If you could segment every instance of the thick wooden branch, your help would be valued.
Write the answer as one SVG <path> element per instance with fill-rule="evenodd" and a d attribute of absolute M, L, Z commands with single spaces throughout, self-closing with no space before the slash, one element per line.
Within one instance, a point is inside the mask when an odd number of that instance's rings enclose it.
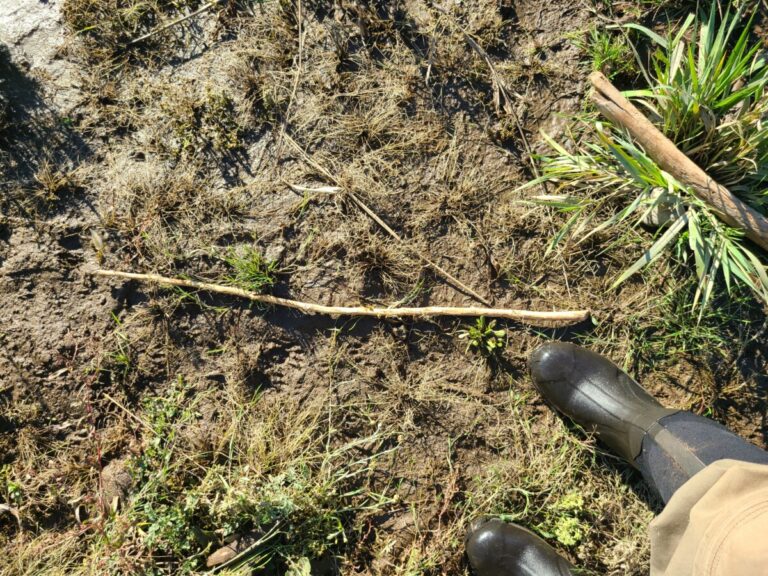
<path fill-rule="evenodd" d="M 707 203 L 720 218 L 729 225 L 744 231 L 746 236 L 764 249 L 768 251 L 768 219 L 739 199 L 726 188 L 716 182 L 701 168 L 682 152 L 631 103 L 612 84 L 601 72 L 593 72 L 589 79 L 594 88 L 592 99 L 599 111 L 606 117 L 616 124 L 625 127 L 636 141 L 642 145 L 646 153 L 666 171 L 683 184 L 689 186 L 699 199 Z"/>
<path fill-rule="evenodd" d="M 94 271 L 95 275 L 128 279 L 146 282 L 190 288 L 244 298 L 264 304 L 292 308 L 308 314 L 321 314 L 335 316 L 366 316 L 380 318 L 391 318 L 408 317 L 423 318 L 439 316 L 476 317 L 482 316 L 508 319 L 532 325 L 557 326 L 573 324 L 588 319 L 590 315 L 589 310 L 565 311 L 537 311 L 475 307 L 444 307 L 440 306 L 392 308 L 329 306 L 292 300 L 253 292 L 233 287 L 185 279 L 166 277 L 153 274 L 141 274 L 99 269 Z"/>

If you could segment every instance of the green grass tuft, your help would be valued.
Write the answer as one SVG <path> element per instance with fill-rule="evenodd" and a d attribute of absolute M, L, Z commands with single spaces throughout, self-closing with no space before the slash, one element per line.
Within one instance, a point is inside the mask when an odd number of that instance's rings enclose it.
<path fill-rule="evenodd" d="M 263 292 L 272 288 L 277 281 L 277 262 L 266 260 L 259 251 L 251 247 L 245 247 L 238 250 L 232 250 L 224 258 L 227 264 L 234 269 L 234 275 L 228 277 L 226 281 L 238 287 L 255 292 Z"/>
<path fill-rule="evenodd" d="M 585 34 L 574 35 L 573 43 L 588 56 L 592 69 L 603 73 L 610 78 L 624 74 L 637 74 L 637 67 L 634 56 L 624 36 L 606 31 L 597 27 L 593 27 Z"/>

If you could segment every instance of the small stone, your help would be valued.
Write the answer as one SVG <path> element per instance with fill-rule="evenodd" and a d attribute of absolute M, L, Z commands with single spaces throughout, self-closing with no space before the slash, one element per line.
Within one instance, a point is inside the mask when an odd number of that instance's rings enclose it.
<path fill-rule="evenodd" d="M 235 545 L 236 541 L 218 549 L 208 556 L 206 562 L 206 566 L 210 568 L 224 563 L 232 559 L 238 554 Z"/>
<path fill-rule="evenodd" d="M 214 567 L 229 561 L 236 556 L 244 551 L 256 542 L 260 536 L 254 532 L 249 532 L 238 537 L 228 544 L 218 549 L 208 556 L 206 563 L 207 568 Z"/>
<path fill-rule="evenodd" d="M 125 503 L 133 484 L 133 480 L 127 466 L 124 460 L 119 459 L 112 461 L 104 467 L 101 474 L 102 480 L 102 505 L 107 508 L 113 507 L 120 503 Z"/>
<path fill-rule="evenodd" d="M 676 195 L 663 188 L 657 187 L 652 190 L 648 195 L 647 205 L 654 205 L 641 219 L 641 224 L 651 227 L 659 228 L 668 225 L 681 216 L 685 211 L 683 201 Z"/>

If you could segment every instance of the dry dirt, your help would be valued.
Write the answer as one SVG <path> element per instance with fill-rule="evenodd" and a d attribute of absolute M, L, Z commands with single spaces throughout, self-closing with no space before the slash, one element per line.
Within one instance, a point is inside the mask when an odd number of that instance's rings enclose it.
<path fill-rule="evenodd" d="M 466 509 L 511 514 L 521 512 L 515 485 L 535 486 L 534 507 L 519 520 L 534 528 L 544 523 L 544 504 L 575 490 L 585 496 L 586 537 L 573 547 L 552 542 L 576 564 L 603 574 L 643 574 L 648 570 L 645 525 L 659 506 L 630 468 L 593 449 L 592 441 L 568 432 L 536 394 L 526 376 L 525 357 L 540 343 L 552 338 L 581 342 L 607 354 L 638 377 L 665 403 L 716 417 L 759 446 L 767 447 L 765 342 L 759 310 L 741 322 L 711 321 L 734 346 L 721 349 L 705 338 L 697 348 L 663 338 L 661 299 L 670 285 L 661 271 L 608 294 L 609 282 L 636 253 L 631 245 L 606 253 L 611 236 L 543 255 L 562 217 L 526 203 L 515 188 L 532 177 L 528 155 L 514 123 L 517 116 L 533 150 L 542 150 L 539 129 L 561 139 L 567 116 L 579 111 L 586 90 L 584 57 L 565 36 L 598 21 L 588 3 L 566 1 L 478 0 L 444 3 L 447 14 L 421 1 L 265 3 L 244 14 L 201 17 L 183 51 L 169 48 L 151 63 L 130 59 L 115 73 L 84 57 L 81 42 L 62 24 L 62 2 L 1 0 L 0 39 L 10 52 L 2 57 L 2 87 L 11 105 L 10 125 L 0 135 L 3 174 L 0 228 L 0 478 L 0 502 L 10 499 L 10 481 L 24 486 L 21 522 L 0 511 L 0 541 L 11 557 L 37 536 L 77 531 L 79 514 L 100 497 L 103 470 L 134 453 L 140 428 L 118 405 L 137 410 L 144 395 L 161 392 L 181 374 L 193 390 L 221 390 L 233 383 L 287 402 L 319 397 L 337 405 L 365 406 L 368 424 L 349 422 L 348 436 L 373 423 L 395 431 L 400 447 L 388 481 L 397 478 L 399 503 L 377 520 L 342 573 L 467 573 L 461 539 Z M 91 276 L 96 267 L 221 280 L 227 273 L 220 256 L 239 245 L 253 245 L 280 266 L 276 295 L 326 304 L 477 304 L 423 266 L 410 249 L 427 255 L 500 308 L 591 309 L 596 320 L 565 329 L 539 329 L 502 321 L 509 345 L 494 362 L 466 351 L 455 321 L 411 322 L 312 317 L 202 294 L 196 302 L 155 286 Z M 288 186 L 338 186 L 359 195 L 406 240 L 398 245 L 342 194 L 300 194 Z M 511 93 L 508 113 L 494 103 L 500 97 L 487 63 L 466 43 L 461 26 L 486 50 Z M 538 444 L 557 450 L 576 450 L 577 465 L 562 469 L 536 458 Z M 8 573 L 24 573 L 25 563 L 5 563 Z M 527 441 L 514 431 L 525 425 Z"/>

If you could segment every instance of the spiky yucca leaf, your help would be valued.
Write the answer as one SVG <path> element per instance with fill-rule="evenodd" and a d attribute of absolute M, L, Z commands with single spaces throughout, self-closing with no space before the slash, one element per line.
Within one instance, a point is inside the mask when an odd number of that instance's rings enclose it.
<path fill-rule="evenodd" d="M 664 199 L 675 198 L 679 210 L 667 228 L 659 230 L 653 242 L 640 258 L 617 277 L 615 287 L 674 247 L 681 260 L 692 259 L 699 286 L 692 305 L 703 308 L 710 302 L 718 276 L 722 278 L 729 293 L 734 281 L 747 286 L 758 299 L 768 304 L 768 276 L 762 259 L 744 241 L 742 233 L 720 221 L 710 208 L 645 154 L 624 130 L 590 116 L 580 120 L 581 137 L 574 139 L 575 153 L 544 136 L 553 153 L 542 157 L 543 175 L 522 188 L 548 182 L 557 184 L 556 194 L 536 197 L 532 200 L 572 214 L 551 244 L 552 249 L 567 235 L 581 241 L 602 230 L 632 218 L 635 227 Z M 702 20 L 690 15 L 674 34 L 665 39 L 647 28 L 634 24 L 626 26 L 643 32 L 657 47 L 645 72 L 650 87 L 624 93 L 649 111 L 652 119 L 677 145 L 714 177 L 763 214 L 768 208 L 768 127 L 762 123 L 768 109 L 765 87 L 768 82 L 768 68 L 757 43 L 750 43 L 751 18 L 740 33 L 737 29 L 743 14 L 726 12 L 719 24 L 715 5 Z M 600 215 L 613 206 L 613 215 L 600 221 Z"/>

